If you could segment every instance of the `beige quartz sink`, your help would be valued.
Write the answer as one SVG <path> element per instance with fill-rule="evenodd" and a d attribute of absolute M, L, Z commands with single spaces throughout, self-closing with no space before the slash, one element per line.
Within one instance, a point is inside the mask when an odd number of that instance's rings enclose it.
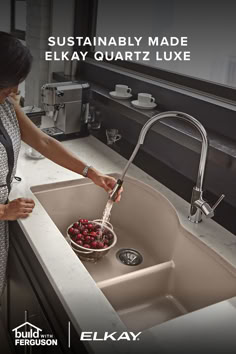
<path fill-rule="evenodd" d="M 126 177 L 124 186 L 125 190 L 121 202 L 113 206 L 111 220 L 118 238 L 116 246 L 103 258 L 96 264 L 84 262 L 86 268 L 127 327 L 131 330 L 143 330 L 177 317 L 232 297 L 236 295 L 236 269 L 208 247 L 199 239 L 181 226 L 175 210 L 171 203 L 160 193 L 140 181 Z M 107 199 L 106 193 L 87 179 L 81 179 L 74 181 L 57 183 L 32 187 L 33 192 L 63 235 L 66 236 L 66 230 L 69 225 L 79 218 L 87 218 L 91 220 L 101 218 Z M 136 266 L 128 266 L 121 263 L 116 256 L 117 251 L 123 248 L 132 248 L 140 252 L 143 258 L 143 262 Z"/>

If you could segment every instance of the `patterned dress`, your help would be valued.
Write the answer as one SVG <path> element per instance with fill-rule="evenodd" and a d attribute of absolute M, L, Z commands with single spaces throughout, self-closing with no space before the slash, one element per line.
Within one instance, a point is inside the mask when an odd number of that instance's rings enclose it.
<path fill-rule="evenodd" d="M 7 203 L 8 197 L 10 190 L 12 181 L 14 177 L 16 170 L 16 165 L 19 153 L 21 142 L 21 138 L 19 126 L 13 106 L 7 98 L 4 103 L 0 105 L 0 204 L 4 204 Z M 6 270 L 8 253 L 9 243 L 8 226 L 8 222 L 0 220 L 0 297 L 4 289 L 6 277 Z"/>

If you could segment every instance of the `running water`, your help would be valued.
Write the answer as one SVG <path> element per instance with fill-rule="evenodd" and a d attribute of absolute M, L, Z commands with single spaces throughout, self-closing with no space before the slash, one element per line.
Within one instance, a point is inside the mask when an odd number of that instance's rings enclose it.
<path fill-rule="evenodd" d="M 109 199 L 104 210 L 102 220 L 101 227 L 101 231 L 103 230 L 107 222 L 109 222 L 111 211 L 111 210 L 113 206 L 113 201 L 110 199 Z"/>

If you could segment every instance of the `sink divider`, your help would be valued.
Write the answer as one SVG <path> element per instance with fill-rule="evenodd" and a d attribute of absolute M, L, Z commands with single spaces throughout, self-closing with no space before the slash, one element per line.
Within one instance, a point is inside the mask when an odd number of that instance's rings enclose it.
<path fill-rule="evenodd" d="M 169 288 L 171 275 L 175 267 L 175 263 L 171 260 L 163 263 L 152 266 L 96 283 L 115 310 L 124 324 L 131 330 L 140 331 L 150 328 L 156 325 L 185 314 L 188 312 L 182 304 L 170 293 Z"/>
<path fill-rule="evenodd" d="M 147 275 L 150 275 L 158 273 L 168 272 L 175 267 L 173 260 L 172 260 L 165 262 L 152 266 L 137 270 L 130 273 L 125 274 L 109 279 L 97 282 L 97 286 L 101 289 L 112 286 L 113 285 L 117 285 L 120 283 L 126 282 L 131 280 L 134 279 L 142 278 Z"/>

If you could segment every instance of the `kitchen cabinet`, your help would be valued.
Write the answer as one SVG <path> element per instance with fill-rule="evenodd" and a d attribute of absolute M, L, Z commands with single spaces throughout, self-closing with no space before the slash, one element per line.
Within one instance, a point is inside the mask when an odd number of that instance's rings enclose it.
<path fill-rule="evenodd" d="M 82 354 L 87 352 L 80 341 L 72 326 L 70 339 L 71 347 L 68 347 L 68 322 L 70 321 L 62 305 L 56 295 L 50 283 L 46 273 L 44 272 L 17 222 L 10 222 L 10 244 L 8 264 L 8 274 L 7 285 L 2 302 L 2 313 L 4 326 L 8 333 L 16 353 L 23 354 L 44 354 L 51 353 L 55 354 L 68 353 L 75 353 L 79 351 Z M 23 346 L 15 345 L 15 333 L 14 329 L 26 322 L 26 321 L 39 328 L 45 339 L 53 340 L 57 339 L 59 345 L 43 345 Z M 31 330 L 30 325 L 28 325 L 26 331 Z M 18 330 L 24 332 L 24 326 Z M 37 330 L 32 326 L 33 331 Z"/>

